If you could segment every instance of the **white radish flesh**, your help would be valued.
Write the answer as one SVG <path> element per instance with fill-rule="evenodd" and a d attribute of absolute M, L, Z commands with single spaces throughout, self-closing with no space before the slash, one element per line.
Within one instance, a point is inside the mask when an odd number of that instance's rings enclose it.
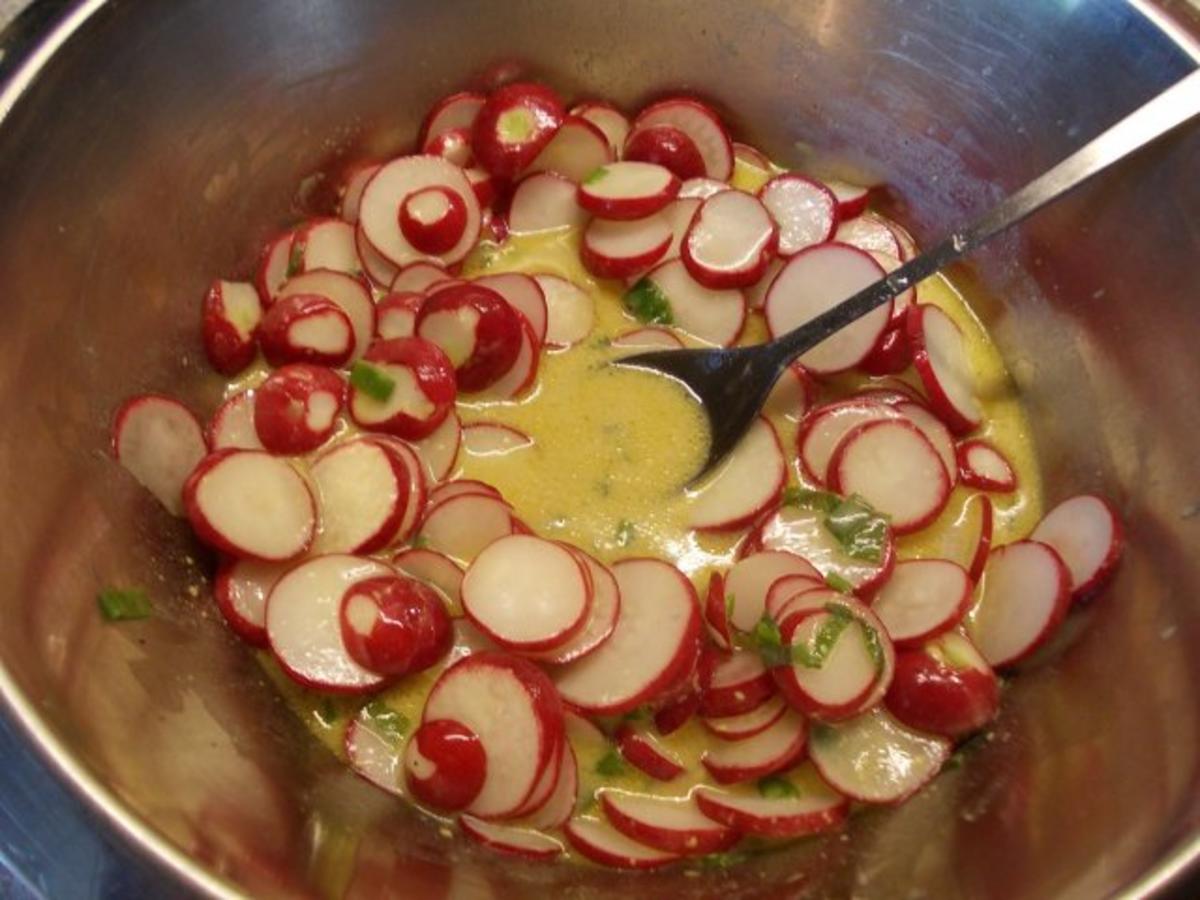
<path fill-rule="evenodd" d="M 642 111 L 633 122 L 633 130 L 660 125 L 668 125 L 680 130 L 693 141 L 703 160 L 707 177 L 724 183 L 732 176 L 734 160 L 732 143 L 718 116 L 706 106 L 689 98 L 673 98 L 653 104 Z"/>
<path fill-rule="evenodd" d="M 780 578 L 790 575 L 805 575 L 824 582 L 821 573 L 807 560 L 793 553 L 780 550 L 767 550 L 748 556 L 734 564 L 727 575 L 724 587 L 726 598 L 733 597 L 731 623 L 742 632 L 751 632 L 763 614 L 768 590 Z"/>
<path fill-rule="evenodd" d="M 716 289 L 749 287 L 760 279 L 776 249 L 778 238 L 778 229 L 769 212 L 756 197 L 737 191 L 723 191 L 704 200 L 696 213 L 681 246 L 682 258 L 692 276 L 703 285 Z"/>
<path fill-rule="evenodd" d="M 653 728 L 648 725 L 641 725 L 625 722 L 620 725 L 614 735 L 618 749 L 625 760 L 645 774 L 658 781 L 670 782 L 685 772 L 685 767 L 678 755 L 664 746 L 659 740 Z"/>
<path fill-rule="evenodd" d="M 703 753 L 700 761 L 719 784 L 731 784 L 758 778 L 782 771 L 796 764 L 803 755 L 807 738 L 807 730 L 804 718 L 790 709 L 769 727 L 758 734 L 740 741 L 714 745 Z"/>
<path fill-rule="evenodd" d="M 1111 576 L 1121 556 L 1124 540 L 1120 519 L 1106 501 L 1094 495 L 1079 495 L 1060 503 L 1043 518 L 1031 535 L 1031 539 L 1046 544 L 1057 552 L 1069 571 L 1073 599 L 1084 599 Z"/>
<path fill-rule="evenodd" d="M 458 820 L 463 832 L 480 843 L 494 850 L 529 859 L 542 860 L 552 859 L 562 854 L 563 848 L 559 841 L 539 831 L 491 822 L 464 813 Z"/>
<path fill-rule="evenodd" d="M 475 279 L 475 283 L 495 291 L 523 316 L 533 329 L 538 338 L 539 343 L 545 340 L 548 324 L 548 309 L 545 295 L 539 283 L 531 276 L 520 273 L 505 273 Z"/>
<path fill-rule="evenodd" d="M 824 184 L 833 194 L 837 200 L 839 221 L 847 221 L 863 214 L 865 210 L 869 196 L 869 187 L 834 179 L 825 179 Z"/>
<path fill-rule="evenodd" d="M 579 780 L 577 758 L 569 741 L 564 741 L 563 753 L 561 753 L 553 790 L 543 804 L 521 818 L 517 824 L 533 828 L 554 828 L 559 827 L 568 820 L 573 811 L 578 799 L 579 789 Z"/>
<path fill-rule="evenodd" d="M 871 608 L 883 623 L 894 643 L 901 648 L 918 646 L 957 626 L 969 608 L 973 584 L 966 570 L 955 562 L 939 559 L 920 559 L 898 562 L 891 577 L 872 601 Z"/>
<path fill-rule="evenodd" d="M 586 118 L 568 115 L 549 142 L 534 159 L 527 171 L 532 173 L 545 172 L 554 172 L 576 183 L 582 182 L 599 167 L 615 160 L 615 154 L 603 131 Z"/>
<path fill-rule="evenodd" d="M 285 563 L 265 562 L 254 560 L 231 559 L 224 562 L 220 568 L 214 581 L 213 591 L 222 612 L 230 626 L 244 639 L 256 646 L 267 646 L 265 611 L 267 596 L 274 585 L 291 565 Z"/>
<path fill-rule="evenodd" d="M 613 152 L 614 158 L 618 158 L 630 129 L 629 120 L 618 110 L 604 102 L 586 102 L 573 107 L 570 114 L 584 118 L 596 125 L 606 137 Z"/>
<path fill-rule="evenodd" d="M 112 444 L 115 458 L 141 484 L 148 489 L 171 514 L 178 516 L 183 514 L 183 486 L 189 475 L 207 453 L 205 436 L 195 416 L 177 401 L 159 395 L 142 395 L 127 400 L 115 414 L 112 430 Z"/>
<path fill-rule="evenodd" d="M 356 166 L 347 178 L 341 192 L 339 214 L 342 219 L 352 225 L 357 225 L 358 215 L 362 194 L 368 182 L 378 170 L 380 164 L 370 163 Z M 355 251 L 357 259 L 357 240 L 355 240 Z"/>
<path fill-rule="evenodd" d="M 958 470 L 954 440 L 952 435 L 946 425 L 926 407 L 919 402 L 901 401 L 891 405 L 923 433 L 939 456 L 947 473 L 951 486 L 958 482 Z"/>
<path fill-rule="evenodd" d="M 562 277 L 546 274 L 532 276 L 542 289 L 548 312 L 548 318 L 545 339 L 547 345 L 557 348 L 570 347 L 586 338 L 595 325 L 595 311 L 593 298 L 586 290 Z"/>
<path fill-rule="evenodd" d="M 562 176 L 546 172 L 525 177 L 515 188 L 509 211 L 508 224 L 510 232 L 517 235 L 522 235 L 582 226 L 588 221 L 587 212 L 578 204 L 576 184 Z"/>
<path fill-rule="evenodd" d="M 593 595 L 588 620 L 578 632 L 564 644 L 551 650 L 524 654 L 532 658 L 546 663 L 564 664 L 583 657 L 599 648 L 612 635 L 621 612 L 621 600 L 620 591 L 616 578 L 608 568 L 582 551 L 575 550 L 576 558 L 587 568 L 591 578 Z"/>
<path fill-rule="evenodd" d="M 411 444 L 426 469 L 426 474 L 431 482 L 439 482 L 448 477 L 455 467 L 461 442 L 461 423 L 456 413 L 451 412 L 442 423 L 428 436 Z"/>
<path fill-rule="evenodd" d="M 381 254 L 370 243 L 365 234 L 361 222 L 356 225 L 355 233 L 356 249 L 364 272 L 372 284 L 382 287 L 387 287 L 395 281 L 401 269 Z"/>
<path fill-rule="evenodd" d="M 298 232 L 295 239 L 301 249 L 301 272 L 323 269 L 350 274 L 360 272 L 360 263 L 356 247 L 354 226 L 348 222 L 337 219 L 322 219 L 310 223 Z"/>
<path fill-rule="evenodd" d="M 903 258 L 903 251 L 895 232 L 882 218 L 872 213 L 867 213 L 841 223 L 835 233 L 834 241 L 847 244 L 869 252 L 882 252 L 897 258 Z"/>
<path fill-rule="evenodd" d="M 390 543 L 398 535 L 409 500 L 409 473 L 403 463 L 384 445 L 368 439 L 357 439 L 340 444 L 320 456 L 311 466 L 311 476 L 317 491 L 320 527 L 313 544 L 313 553 L 370 553 Z"/>
<path fill-rule="evenodd" d="M 757 518 L 780 494 L 786 481 L 786 463 L 782 447 L 773 427 L 768 421 L 760 416 L 752 424 L 733 450 L 728 460 L 700 487 L 689 492 L 689 525 L 698 530 L 721 531 L 740 528 Z"/>
<path fill-rule="evenodd" d="M 990 553 L 985 567 L 977 601 L 967 617 L 969 637 L 990 665 L 998 668 L 1018 662 L 1029 655 L 1046 641 L 1065 616 L 1070 598 L 1070 574 L 1057 552 L 1045 544 L 1027 540 L 999 547 Z"/>
<path fill-rule="evenodd" d="M 420 143 L 423 145 L 449 131 L 462 128 L 470 129 L 486 99 L 482 94 L 471 92 L 459 92 L 440 99 L 430 110 L 422 126 Z"/>
<path fill-rule="evenodd" d="M 590 173 L 578 186 L 579 205 L 594 215 L 607 219 L 624 220 L 643 218 L 659 211 L 672 201 L 679 192 L 680 180 L 667 168 L 653 163 L 626 161 L 602 166 Z"/>
<path fill-rule="evenodd" d="M 254 390 L 248 389 L 235 394 L 224 402 L 214 414 L 207 430 L 208 440 L 213 450 L 229 448 L 246 449 L 263 449 L 254 425 Z"/>
<path fill-rule="evenodd" d="M 459 495 L 431 508 L 420 528 L 420 534 L 428 548 L 445 554 L 453 559 L 465 562 L 473 561 L 482 550 L 494 541 L 512 533 L 512 511 L 503 501 L 490 497 L 478 495 Z"/>
<path fill-rule="evenodd" d="M 359 359 L 367 349 L 375 332 L 375 305 L 370 293 L 362 281 L 344 273 L 325 270 L 318 270 L 293 277 L 281 287 L 278 296 L 283 297 L 304 294 L 326 297 L 342 309 L 349 319 L 354 332 L 355 346 L 349 362 Z"/>
<path fill-rule="evenodd" d="M 680 196 L 665 207 L 661 214 L 667 222 L 671 232 L 671 241 L 664 256 L 665 260 L 677 259 L 681 251 L 681 246 L 697 210 L 702 202 L 700 198 Z"/>
<path fill-rule="evenodd" d="M 585 266 L 591 274 L 601 278 L 625 278 L 652 266 L 665 256 L 672 239 L 672 230 L 668 221 L 660 212 L 644 218 L 632 221 L 616 221 L 594 218 L 585 229 L 581 254 Z"/>
<path fill-rule="evenodd" d="M 651 309 L 660 309 L 665 305 L 669 324 L 702 343 L 713 346 L 731 346 L 741 334 L 746 318 L 745 299 L 739 290 L 716 290 L 704 287 L 693 278 L 682 260 L 674 259 L 660 264 L 630 289 L 626 296 L 626 306 L 649 302 Z"/>
<path fill-rule="evenodd" d="M 990 444 L 981 440 L 964 441 L 959 447 L 957 455 L 957 467 L 964 484 L 984 490 L 1000 492 L 1009 492 L 1015 490 L 1017 483 L 1016 475 L 1007 459 L 1000 451 Z"/>
<path fill-rule="evenodd" d="M 465 573 L 462 568 L 445 554 L 425 548 L 411 548 L 399 552 L 392 560 L 392 564 L 397 570 L 439 590 L 447 600 L 447 609 L 451 616 L 461 616 L 461 584 Z"/>
<path fill-rule="evenodd" d="M 788 793 L 780 796 L 763 796 L 757 786 L 739 786 L 721 789 L 707 785 L 698 785 L 692 797 L 706 816 L 744 834 L 773 838 L 794 838 L 831 829 L 844 821 L 849 810 L 846 798 L 828 786 L 808 763 L 784 776 L 775 776 L 786 782 Z"/>
<path fill-rule="evenodd" d="M 739 837 L 738 832 L 717 823 L 705 816 L 690 797 L 664 797 L 603 788 L 599 793 L 599 799 L 607 817 L 616 829 L 635 841 L 660 850 L 692 856 L 718 852 L 731 846 Z"/>
<path fill-rule="evenodd" d="M 832 193 L 824 186 L 803 176 L 789 173 L 774 178 L 765 184 L 759 192 L 759 198 L 779 227 L 778 252 L 781 256 L 789 257 L 805 248 L 831 239 L 837 219 L 837 203 Z"/>
<path fill-rule="evenodd" d="M 722 740 L 737 741 L 752 737 L 767 729 L 782 717 L 789 707 L 781 696 L 773 695 L 748 712 L 733 716 L 721 717 L 704 717 L 701 722 L 709 732 Z"/>
<path fill-rule="evenodd" d="M 451 277 L 443 266 L 434 263 L 421 261 L 413 263 L 398 271 L 389 286 L 389 291 L 393 293 L 416 292 L 423 292 L 441 282 L 450 281 Z"/>
<path fill-rule="evenodd" d="M 975 394 L 975 380 L 961 330 L 948 315 L 939 308 L 930 304 L 921 304 L 913 307 L 907 317 L 906 326 L 913 349 L 913 362 L 928 395 L 931 404 L 948 426 L 956 433 L 965 433 L 978 426 L 982 418 L 982 412 Z"/>
<path fill-rule="evenodd" d="M 649 869 L 661 867 L 679 859 L 678 855 L 648 847 L 623 835 L 606 822 L 596 818 L 578 816 L 565 823 L 563 830 L 568 840 L 580 854 L 595 863 L 621 869 Z"/>
<path fill-rule="evenodd" d="M 506 456 L 515 452 L 532 447 L 534 443 L 533 439 L 526 434 L 510 426 L 487 422 L 467 424 L 463 429 L 462 449 L 470 456 L 485 457 Z"/>
<path fill-rule="evenodd" d="M 826 486 L 829 478 L 829 463 L 842 439 L 858 426 L 869 422 L 902 419 L 902 414 L 892 406 L 864 398 L 853 398 L 816 408 L 801 421 L 797 441 L 799 461 L 806 477 L 820 486 Z"/>

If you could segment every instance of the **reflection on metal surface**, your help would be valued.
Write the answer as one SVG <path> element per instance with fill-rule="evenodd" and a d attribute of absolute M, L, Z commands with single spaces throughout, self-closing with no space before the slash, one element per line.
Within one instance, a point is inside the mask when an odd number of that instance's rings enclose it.
<path fill-rule="evenodd" d="M 687 85 L 713 98 L 752 139 L 785 160 L 799 143 L 887 175 L 894 202 L 925 237 L 966 218 L 1186 72 L 1192 60 L 1123 0 L 1082 4 L 762 0 L 743 4 L 664 2 L 377 3 L 368 0 L 214 3 L 90 2 L 77 7 L 65 29 L 0 96 L 0 395 L 7 435 L 0 449 L 0 491 L 8 513 L 0 554 L 0 689 L 27 732 L 127 837 L 197 890 L 213 895 L 342 896 L 628 896 L 630 881 L 614 873 L 512 864 L 425 828 L 396 804 L 348 775 L 300 732 L 195 585 L 206 565 L 186 536 L 104 458 L 107 415 L 121 396 L 145 388 L 169 389 L 210 410 L 218 387 L 204 373 L 194 328 L 196 303 L 210 277 L 247 272 L 261 239 L 292 217 L 300 178 L 357 154 L 406 148 L 422 111 L 442 92 L 517 64 L 571 92 L 606 94 L 632 106 L 653 86 Z M 1154 148 L 1124 180 L 1088 188 L 981 258 L 977 275 L 993 297 L 982 312 L 1020 367 L 1051 486 L 1102 489 L 1119 498 L 1135 550 L 1087 629 L 1056 663 L 1013 683 L 997 734 L 912 806 L 871 812 L 853 821 L 848 840 L 811 841 L 738 870 L 639 877 L 643 895 L 739 898 L 788 895 L 1090 898 L 1121 890 L 1178 848 L 1147 886 L 1194 856 L 1200 667 L 1198 520 L 1178 515 L 1195 497 L 1200 434 L 1193 264 L 1200 255 L 1200 139 L 1185 134 Z M 94 615 L 93 592 L 113 580 L 151 588 L 157 615 L 149 621 L 106 627 Z"/>

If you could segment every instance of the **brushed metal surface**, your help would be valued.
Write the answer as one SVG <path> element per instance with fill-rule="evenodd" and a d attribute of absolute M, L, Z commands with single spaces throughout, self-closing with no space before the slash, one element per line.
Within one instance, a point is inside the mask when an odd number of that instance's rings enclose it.
<path fill-rule="evenodd" d="M 1182 134 L 1150 150 L 1123 179 L 1089 187 L 985 254 L 974 272 L 988 298 L 980 311 L 996 333 L 1033 412 L 1052 499 L 1086 487 L 1111 494 L 1128 520 L 1132 549 L 1116 584 L 1061 655 L 1011 685 L 997 737 L 908 805 L 855 818 L 848 837 L 809 842 L 737 870 L 641 877 L 501 861 L 437 834 L 342 770 L 304 735 L 224 628 L 203 591 L 209 559 L 104 455 L 108 414 L 121 397 L 139 389 L 171 390 L 207 412 L 218 394 L 196 341 L 197 300 L 212 275 L 246 273 L 261 239 L 321 197 L 319 180 L 298 199 L 300 180 L 350 157 L 407 147 L 423 109 L 443 91 L 519 72 L 549 78 L 569 94 L 604 94 L 631 106 L 658 89 L 687 86 L 713 99 L 743 134 L 777 156 L 881 175 L 921 239 L 984 208 L 1195 66 L 1197 21 L 1190 4 L 1133 5 L 1115 0 L 786 0 L 747 2 L 386 2 L 382 0 L 245 0 L 235 5 L 189 0 L 91 0 L 68 10 L 68 27 L 39 52 L 6 47 L 0 105 L 0 400 L 7 432 L 0 446 L 0 494 L 8 514 L 0 550 L 0 688 L 15 718 L 115 829 L 198 892 L 263 896 L 643 896 L 1090 897 L 1152 889 L 1195 855 L 1198 819 L 1200 493 L 1194 461 L 1200 448 L 1194 261 L 1200 257 L 1200 137 Z M 94 591 L 112 582 L 148 585 L 155 598 L 154 620 L 106 627 L 95 614 Z"/>

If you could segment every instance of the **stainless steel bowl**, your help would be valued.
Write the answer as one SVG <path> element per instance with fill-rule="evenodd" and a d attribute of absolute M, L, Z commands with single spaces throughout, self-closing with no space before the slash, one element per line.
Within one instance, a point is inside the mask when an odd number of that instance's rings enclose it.
<path fill-rule="evenodd" d="M 1183 133 L 1041 217 L 980 259 L 975 273 L 989 300 L 980 311 L 999 339 L 1032 411 L 1052 497 L 1092 488 L 1116 497 L 1129 525 L 1131 550 L 1115 587 L 1088 612 L 1059 658 L 1011 685 L 997 737 L 908 805 L 856 817 L 847 836 L 811 842 L 736 870 L 640 877 L 498 860 L 436 833 L 338 767 L 285 711 L 204 596 L 204 559 L 187 535 L 105 457 L 108 412 L 131 391 L 166 389 L 209 409 L 217 394 L 196 340 L 197 300 L 212 275 L 245 273 L 262 239 L 323 187 L 304 177 L 352 156 L 407 148 L 422 111 L 444 91 L 521 72 L 550 79 L 569 94 L 601 94 L 631 105 L 667 86 L 694 89 L 713 99 L 742 133 L 781 159 L 807 158 L 885 177 L 919 237 L 928 238 L 1030 177 L 1196 64 L 1200 23 L 1194 5 L 1100 0 L 848 0 L 483 2 L 88 0 L 6 36 L 0 115 L 0 392 L 6 435 L 0 447 L 0 494 L 7 512 L 0 547 L 0 691 L 30 740 L 123 838 L 192 889 L 213 895 L 332 896 L 780 896 L 1079 898 L 1152 892 L 1175 880 L 1199 852 L 1200 544 L 1200 405 L 1195 263 L 1200 259 L 1200 132 Z M 157 603 L 154 620 L 117 626 L 100 623 L 93 594 L 110 582 L 148 585 Z"/>

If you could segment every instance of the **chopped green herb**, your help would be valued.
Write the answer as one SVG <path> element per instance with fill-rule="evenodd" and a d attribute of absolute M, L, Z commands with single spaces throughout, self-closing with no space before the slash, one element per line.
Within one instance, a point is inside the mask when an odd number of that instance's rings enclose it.
<path fill-rule="evenodd" d="M 792 660 L 805 668 L 816 669 L 822 668 L 838 639 L 846 628 L 856 618 L 845 606 L 835 603 L 826 604 L 825 609 L 829 617 L 819 628 L 809 644 L 792 645 Z"/>
<path fill-rule="evenodd" d="M 783 799 L 797 796 L 798 792 L 795 786 L 788 780 L 779 776 L 769 776 L 758 779 L 756 787 L 760 796 L 767 799 Z"/>
<path fill-rule="evenodd" d="M 423 535 L 419 534 L 412 539 L 411 544 L 412 548 L 417 549 L 422 549 L 428 547 L 429 543 L 429 539 Z"/>
<path fill-rule="evenodd" d="M 724 852 L 707 854 L 699 857 L 698 862 L 703 868 L 722 869 L 727 869 L 745 862 L 753 855 L 743 850 L 733 850 Z"/>
<path fill-rule="evenodd" d="M 596 796 L 592 794 L 583 799 L 578 808 L 577 811 L 580 815 L 585 815 L 592 811 L 598 806 L 598 802 Z"/>
<path fill-rule="evenodd" d="M 108 588 L 98 594 L 98 603 L 101 614 L 106 621 L 136 620 L 149 617 L 152 613 L 152 606 L 146 593 L 140 589 L 123 589 Z"/>
<path fill-rule="evenodd" d="M 765 612 L 753 629 L 753 636 L 755 647 L 763 662 L 768 668 L 789 665 L 791 661 L 788 650 L 784 647 L 780 630 L 778 624 Z"/>
<path fill-rule="evenodd" d="M 865 641 L 868 652 L 872 659 L 877 671 L 882 670 L 884 663 L 884 650 L 877 630 L 866 622 L 860 621 L 860 625 L 863 631 Z"/>
<path fill-rule="evenodd" d="M 842 499 L 837 495 L 830 492 L 815 490 L 794 486 L 786 488 L 782 500 L 783 504 L 830 513 Z"/>
<path fill-rule="evenodd" d="M 846 553 L 851 557 L 874 563 L 881 562 L 888 535 L 887 519 L 875 510 L 860 497 L 856 495 L 842 500 L 828 515 L 825 522 L 827 529 L 839 542 Z"/>
<path fill-rule="evenodd" d="M 673 323 L 673 314 L 669 300 L 657 284 L 647 277 L 643 277 L 626 292 L 623 298 L 624 303 L 631 313 L 642 322 L 668 324 Z"/>
<path fill-rule="evenodd" d="M 735 595 L 731 593 L 726 593 L 724 600 L 724 607 L 726 619 L 728 623 L 732 623 L 733 615 L 736 603 Z"/>
<path fill-rule="evenodd" d="M 365 712 L 375 730 L 390 743 L 396 745 L 407 733 L 411 726 L 409 719 L 404 714 L 389 707 L 380 700 L 373 700 L 365 708 Z"/>
<path fill-rule="evenodd" d="M 583 185 L 591 185 L 597 183 L 608 175 L 610 170 L 605 166 L 600 166 L 587 175 L 583 181 Z"/>
<path fill-rule="evenodd" d="M 395 381 L 381 370 L 369 363 L 360 360 L 354 364 L 351 370 L 350 381 L 352 386 L 376 401 L 385 402 L 390 398 L 395 388 Z"/>
<path fill-rule="evenodd" d="M 532 136 L 537 123 L 534 113 L 524 106 L 515 106 L 506 110 L 499 115 L 496 127 L 497 133 L 504 142 L 515 143 L 527 141 Z"/>
<path fill-rule="evenodd" d="M 616 529 L 616 543 L 619 548 L 626 548 L 630 546 L 635 538 L 636 534 L 635 526 L 628 520 L 621 520 Z"/>
<path fill-rule="evenodd" d="M 625 770 L 625 765 L 623 760 L 616 750 L 610 750 L 595 764 L 595 772 L 600 775 L 607 777 L 614 777 L 623 774 Z"/>
<path fill-rule="evenodd" d="M 286 274 L 286 278 L 291 278 L 299 274 L 302 270 L 305 247 L 304 242 L 293 239 L 290 249 Z"/>
<path fill-rule="evenodd" d="M 825 575 L 825 582 L 832 589 L 844 594 L 852 593 L 854 588 L 850 582 L 836 572 L 831 572 Z"/>

